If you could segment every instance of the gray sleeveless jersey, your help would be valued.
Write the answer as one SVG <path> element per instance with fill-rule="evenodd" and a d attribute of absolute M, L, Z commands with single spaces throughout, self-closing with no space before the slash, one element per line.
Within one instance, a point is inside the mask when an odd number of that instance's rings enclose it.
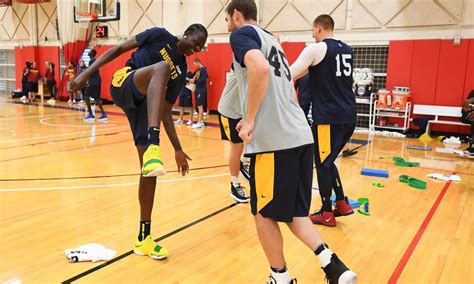
<path fill-rule="evenodd" d="M 311 130 L 308 124 L 303 111 L 300 107 L 296 99 L 296 95 L 288 66 L 288 62 L 281 46 L 273 36 L 255 25 L 251 26 L 257 31 L 262 43 L 261 51 L 270 64 L 269 77 L 269 81 L 265 97 L 255 118 L 254 130 L 252 140 L 245 148 L 245 154 L 252 154 L 275 151 L 294 148 L 305 145 L 311 144 L 314 142 Z M 234 68 L 239 90 L 239 95 L 243 117 L 245 117 L 248 100 L 248 89 L 247 72 L 246 68 L 241 66 L 234 58 Z"/>
<path fill-rule="evenodd" d="M 236 80 L 235 73 L 232 69 L 227 75 L 226 82 L 223 92 L 219 101 L 218 108 L 218 112 L 222 115 L 229 118 L 236 119 L 242 119 L 240 101 L 238 93 L 237 81 Z"/>

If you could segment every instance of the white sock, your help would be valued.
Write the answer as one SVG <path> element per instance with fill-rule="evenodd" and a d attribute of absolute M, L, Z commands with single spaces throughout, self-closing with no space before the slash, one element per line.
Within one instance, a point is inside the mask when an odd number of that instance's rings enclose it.
<path fill-rule="evenodd" d="M 292 280 L 290 275 L 288 269 L 284 272 L 280 273 L 275 272 L 271 270 L 271 275 L 276 281 L 276 283 L 290 283 L 291 281 Z"/>
<path fill-rule="evenodd" d="M 240 186 L 240 181 L 239 176 L 231 176 L 232 180 L 232 183 L 234 187 Z"/>
<path fill-rule="evenodd" d="M 321 264 L 321 267 L 325 267 L 331 262 L 331 258 L 333 253 L 329 248 L 327 248 L 321 252 L 318 256 Z"/>

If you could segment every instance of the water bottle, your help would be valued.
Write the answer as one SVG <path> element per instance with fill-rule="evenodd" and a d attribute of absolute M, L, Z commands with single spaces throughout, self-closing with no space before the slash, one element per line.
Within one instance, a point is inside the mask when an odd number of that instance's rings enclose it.
<path fill-rule="evenodd" d="M 391 108 L 392 102 L 392 96 L 391 95 L 387 95 L 387 104 L 388 108 Z"/>

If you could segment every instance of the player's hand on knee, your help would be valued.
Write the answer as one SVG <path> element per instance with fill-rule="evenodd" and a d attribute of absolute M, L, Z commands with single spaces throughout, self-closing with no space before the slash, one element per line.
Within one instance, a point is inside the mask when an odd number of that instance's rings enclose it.
<path fill-rule="evenodd" d="M 180 172 L 183 176 L 187 173 L 189 173 L 189 169 L 188 160 L 192 160 L 184 151 L 180 150 L 175 152 L 175 158 L 178 168 L 178 172 Z"/>

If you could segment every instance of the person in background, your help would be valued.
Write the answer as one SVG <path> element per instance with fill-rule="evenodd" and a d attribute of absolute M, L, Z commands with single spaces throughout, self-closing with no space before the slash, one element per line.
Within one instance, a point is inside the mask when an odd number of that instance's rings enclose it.
<path fill-rule="evenodd" d="M 31 62 L 31 65 L 29 69 L 28 76 L 28 95 L 30 102 L 34 102 L 37 94 L 38 92 L 38 83 L 41 77 L 38 70 L 35 62 Z"/>
<path fill-rule="evenodd" d="M 342 182 L 335 162 L 336 158 L 348 142 L 354 131 L 356 123 L 356 108 L 355 95 L 352 89 L 352 63 L 353 53 L 351 47 L 339 40 L 334 39 L 334 21 L 331 16 L 323 14 L 318 16 L 313 22 L 313 37 L 317 43 L 306 46 L 296 60 L 290 67 L 290 72 L 295 79 L 309 72 L 310 93 L 312 104 L 314 147 L 314 158 L 318 180 L 319 191 L 322 202 L 322 208 L 309 216 L 313 223 L 332 227 L 336 226 L 336 217 L 351 215 L 354 211 L 344 193 Z M 333 189 L 336 196 L 336 206 L 333 211 L 331 196 Z"/>
<path fill-rule="evenodd" d="M 311 102 L 309 84 L 309 74 L 306 74 L 306 75 L 300 78 L 295 81 L 295 89 L 297 90 L 299 98 L 299 104 L 301 108 L 302 108 L 307 119 L 308 119 L 308 114 L 311 106 Z"/>
<path fill-rule="evenodd" d="M 189 109 L 189 119 L 186 123 L 186 125 L 191 126 L 192 124 L 192 92 L 195 87 L 195 85 L 191 83 L 191 80 L 194 76 L 193 72 L 189 71 L 188 70 L 186 77 L 186 84 L 181 90 L 179 98 L 180 114 L 180 115 L 179 119 L 174 122 L 176 124 L 180 124 L 184 123 L 184 114 L 186 110 L 187 106 Z"/>
<path fill-rule="evenodd" d="M 221 132 L 221 139 L 226 140 L 230 142 L 230 148 L 228 160 L 229 166 L 229 172 L 231 177 L 230 186 L 230 195 L 237 203 L 245 203 L 250 201 L 250 196 L 246 196 L 245 187 L 241 184 L 239 172 L 248 182 L 250 179 L 250 174 L 241 161 L 241 157 L 244 150 L 244 144 L 238 133 L 237 128 L 238 123 L 242 120 L 240 98 L 239 100 L 238 86 L 234 70 L 233 63 L 231 69 L 226 75 L 226 83 L 221 95 L 218 106 L 219 124 Z M 228 26 L 228 31 L 231 32 L 231 27 Z"/>
<path fill-rule="evenodd" d="M 23 94 L 20 100 L 24 101 L 27 99 L 28 91 L 28 76 L 29 70 L 31 63 L 27 61 L 26 63 L 25 61 L 25 66 L 23 70 L 22 77 L 22 94 Z"/>
<path fill-rule="evenodd" d="M 68 104 L 75 104 L 76 102 L 76 92 L 73 90 L 72 85 L 74 81 L 75 76 L 77 72 L 75 64 L 71 61 L 70 61 L 67 67 L 65 74 L 66 79 L 68 80 L 67 83 L 67 89 L 69 96 Z"/>
<path fill-rule="evenodd" d="M 192 125 L 192 129 L 200 128 L 204 127 L 203 117 L 204 109 L 204 105 L 206 104 L 207 96 L 207 85 L 208 75 L 207 68 L 203 65 L 201 60 L 198 58 L 194 58 L 194 64 L 197 70 L 196 71 L 195 77 L 191 82 L 196 84 L 195 94 L 196 98 L 196 104 L 198 108 L 198 118 L 197 122 Z"/>
<path fill-rule="evenodd" d="M 471 90 L 469 94 L 467 99 L 464 102 L 462 108 L 462 122 L 466 123 L 471 125 L 470 135 L 470 139 L 468 147 L 465 150 L 465 154 L 469 155 L 470 156 L 474 156 L 474 148 L 473 144 L 474 136 L 474 90 Z"/>
<path fill-rule="evenodd" d="M 87 67 L 83 59 L 79 60 L 78 65 L 77 72 L 76 76 L 80 75 L 83 71 L 87 69 Z M 80 90 L 80 95 L 78 99 L 80 101 L 77 103 L 81 104 L 83 104 L 85 103 L 84 99 L 86 91 L 86 87 L 85 87 Z M 90 66 L 90 63 L 89 64 Z"/>
<path fill-rule="evenodd" d="M 55 93 L 55 64 L 51 62 L 46 61 L 45 63 L 46 67 L 44 79 L 45 79 L 47 84 L 48 90 L 50 94 L 50 98 L 47 103 L 55 103 L 55 98 L 56 100 Z"/>
<path fill-rule="evenodd" d="M 102 105 L 101 98 L 101 82 L 102 82 L 99 70 L 97 70 L 90 75 L 88 82 L 84 95 L 84 99 L 86 103 L 88 111 L 88 116 L 83 121 L 93 121 L 96 119 L 92 110 L 91 105 L 91 98 L 93 98 L 95 103 L 101 109 L 102 115 L 96 120 L 100 121 L 104 121 L 109 120 L 107 116 Z M 97 51 L 95 49 L 91 49 L 88 54 L 90 58 L 89 65 L 90 67 L 96 60 Z"/>

